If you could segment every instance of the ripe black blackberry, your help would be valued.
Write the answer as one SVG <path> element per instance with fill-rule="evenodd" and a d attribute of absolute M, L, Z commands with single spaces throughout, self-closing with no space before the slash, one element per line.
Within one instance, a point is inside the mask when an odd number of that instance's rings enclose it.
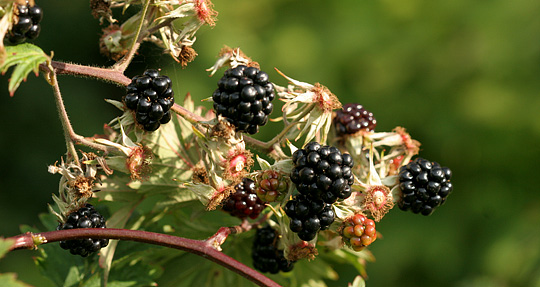
<path fill-rule="evenodd" d="M 401 196 L 399 203 L 399 208 L 405 211 L 410 210 L 415 213 L 420 213 L 427 216 L 431 214 L 436 208 L 444 203 L 447 197 L 452 191 L 453 187 L 451 181 L 452 172 L 448 167 L 441 167 L 439 163 L 435 162 L 431 162 L 422 158 L 416 158 L 415 160 L 400 168 L 399 177 Z"/>
<path fill-rule="evenodd" d="M 85 206 L 69 214 L 65 223 L 60 223 L 57 228 L 57 230 L 62 230 L 82 228 L 106 228 L 105 220 L 99 212 L 95 210 L 93 206 L 87 203 Z M 82 239 L 79 239 L 60 241 L 60 247 L 69 251 L 74 255 L 78 255 L 85 257 L 107 246 L 110 240 L 106 239 L 97 239 L 86 238 Z"/>
<path fill-rule="evenodd" d="M 255 182 L 248 178 L 244 178 L 241 183 L 237 184 L 235 187 L 235 193 L 231 194 L 223 206 L 223 210 L 230 213 L 232 215 L 240 218 L 244 218 L 249 217 L 253 219 L 257 218 L 261 212 L 265 207 L 265 203 L 257 196 Z"/>
<path fill-rule="evenodd" d="M 172 89 L 172 83 L 169 77 L 165 76 L 160 76 L 158 71 L 154 69 L 148 69 L 141 75 L 133 77 L 131 82 L 127 87 L 127 93 L 123 100 L 127 108 L 135 112 L 135 121 L 142 126 L 145 131 L 154 131 L 158 129 L 160 125 L 168 123 L 171 119 L 170 109 L 174 103 L 174 93 Z"/>
<path fill-rule="evenodd" d="M 290 219 L 290 230 L 298 234 L 299 238 L 305 241 L 310 241 L 315 237 L 319 230 L 326 230 L 333 222 L 336 217 L 331 204 L 323 202 L 322 200 L 313 200 L 308 196 L 301 194 L 297 194 L 292 200 L 288 201 L 284 208 L 287 215 Z"/>
<path fill-rule="evenodd" d="M 238 66 L 227 70 L 224 75 L 218 82 L 218 87 L 214 92 L 212 96 L 214 102 L 213 106 L 216 114 L 221 115 L 227 119 L 231 124 L 235 126 L 236 131 L 245 132 L 250 134 L 254 134 L 258 132 L 259 128 L 267 123 L 269 114 L 273 111 L 272 101 L 275 97 L 273 84 L 268 79 L 268 74 L 254 67 L 247 67 L 243 65 Z"/>
<path fill-rule="evenodd" d="M 278 273 L 279 271 L 288 272 L 292 270 L 294 266 L 294 262 L 285 259 L 283 251 L 277 249 L 278 236 L 277 232 L 270 226 L 266 226 L 257 230 L 253 244 L 252 253 L 253 264 L 256 269 L 262 272 L 268 272 L 274 274 Z"/>
<path fill-rule="evenodd" d="M 362 130 L 369 131 L 373 131 L 376 126 L 376 120 L 372 113 L 364 109 L 362 105 L 354 103 L 350 103 L 345 105 L 344 105 L 342 109 L 336 112 L 336 115 L 334 119 L 334 124 L 336 128 L 338 134 L 343 135 L 350 134 L 354 134 Z"/>
<path fill-rule="evenodd" d="M 10 31 L 8 32 L 7 37 L 8 41 L 14 44 L 18 44 L 24 42 L 26 39 L 33 40 L 38 37 L 41 28 L 40 25 L 43 15 L 43 11 L 38 5 L 30 6 L 28 1 L 26 5 L 21 5 L 17 4 L 15 10 L 15 22 Z"/>
<path fill-rule="evenodd" d="M 338 198 L 343 199 L 348 198 L 351 194 L 351 186 L 354 181 L 352 170 L 354 164 L 351 156 L 347 153 L 343 154 L 335 147 L 327 146 L 323 146 L 316 142 L 310 142 L 303 149 L 299 149 L 293 153 L 292 159 L 295 166 L 291 174 L 291 181 L 295 184 L 298 191 L 314 200 L 321 200 L 330 204 L 335 202 Z"/>

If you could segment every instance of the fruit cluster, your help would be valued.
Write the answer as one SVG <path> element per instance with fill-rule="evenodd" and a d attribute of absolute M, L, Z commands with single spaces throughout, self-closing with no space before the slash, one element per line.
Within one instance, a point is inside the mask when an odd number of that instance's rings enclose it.
<path fill-rule="evenodd" d="M 246 132 L 250 134 L 254 134 L 258 132 L 259 128 L 267 123 L 269 114 L 273 111 L 272 101 L 275 97 L 273 84 L 269 81 L 268 74 L 255 67 L 247 67 L 243 65 L 226 70 L 223 77 L 218 82 L 218 87 L 213 93 L 212 98 L 214 102 L 213 106 L 216 113 L 224 117 L 240 132 Z"/>
<path fill-rule="evenodd" d="M 276 274 L 280 271 L 284 272 L 288 272 L 292 270 L 294 266 L 294 262 L 289 261 L 285 259 L 283 250 L 279 250 L 277 247 L 278 235 L 276 231 L 270 226 L 266 226 L 257 230 L 252 249 L 252 254 L 253 264 L 256 269 L 262 272 L 268 272 L 272 274 Z"/>
<path fill-rule="evenodd" d="M 256 193 L 258 197 L 262 200 L 266 202 L 273 202 L 282 198 L 286 192 L 288 188 L 287 181 L 282 178 L 280 174 L 276 171 L 270 170 L 265 170 L 258 178 L 256 184 Z"/>
<path fill-rule="evenodd" d="M 354 251 L 360 251 L 370 244 L 376 240 L 377 236 L 375 227 L 375 223 L 372 219 L 368 219 L 365 215 L 361 214 L 356 214 L 351 217 L 345 220 L 342 226 L 341 234 L 346 245 L 350 246 Z"/>
<path fill-rule="evenodd" d="M 106 228 L 105 220 L 99 212 L 95 210 L 93 206 L 87 203 L 85 206 L 69 214 L 65 223 L 60 223 L 57 228 L 57 230 L 62 230 L 84 228 Z M 83 239 L 79 239 L 60 241 L 60 247 L 64 249 L 69 250 L 71 254 L 85 257 L 107 246 L 110 240 L 106 239 L 97 239 L 85 238 Z"/>
<path fill-rule="evenodd" d="M 332 204 L 326 203 L 321 200 L 315 200 L 306 195 L 300 194 L 295 196 L 292 200 L 288 201 L 285 206 L 285 212 L 290 219 L 290 230 L 297 233 L 299 238 L 305 241 L 309 241 L 315 238 L 319 230 L 325 230 L 334 222 L 335 214 L 332 208 Z"/>
<path fill-rule="evenodd" d="M 255 191 L 255 182 L 248 178 L 243 178 L 242 182 L 235 186 L 235 192 L 228 197 L 223 206 L 223 210 L 230 213 L 232 215 L 240 218 L 244 218 L 249 217 L 253 219 L 257 218 L 261 212 L 265 207 L 264 203 L 257 195 Z"/>
<path fill-rule="evenodd" d="M 351 194 L 351 186 L 355 180 L 351 169 L 354 163 L 350 154 L 342 154 L 338 148 L 329 146 L 323 146 L 316 142 L 310 142 L 302 149 L 298 149 L 293 153 L 292 160 L 295 166 L 291 174 L 291 181 L 295 184 L 298 191 L 303 194 L 314 200 L 321 200 L 332 205 L 338 198 L 343 199 L 348 198 Z"/>
<path fill-rule="evenodd" d="M 401 196 L 399 203 L 400 210 L 411 210 L 415 213 L 420 213 L 424 215 L 430 215 L 436 208 L 444 203 L 447 197 L 451 192 L 453 188 L 451 181 L 452 171 L 446 167 L 441 167 L 439 163 L 435 162 L 431 162 L 422 158 L 417 158 L 400 168 L 399 177 Z"/>
<path fill-rule="evenodd" d="M 38 37 L 41 29 L 40 24 L 43 16 L 43 12 L 41 8 L 36 5 L 32 6 L 26 5 L 21 5 L 17 4 L 15 13 L 17 21 L 12 27 L 7 36 L 8 41 L 14 44 L 18 44 L 23 42 L 27 39 L 32 40 Z"/>
<path fill-rule="evenodd" d="M 372 113 L 366 110 L 362 105 L 353 103 L 349 103 L 344 105 L 342 109 L 337 111 L 333 122 L 336 128 L 338 134 L 342 135 L 355 134 L 361 130 L 368 131 L 373 131 L 376 126 L 376 120 Z"/>
<path fill-rule="evenodd" d="M 142 126 L 145 131 L 154 131 L 158 129 L 160 125 L 168 123 L 171 119 L 170 109 L 174 103 L 174 93 L 172 89 L 172 83 L 169 77 L 165 76 L 160 76 L 158 71 L 154 69 L 148 69 L 141 75 L 133 77 L 131 82 L 127 87 L 127 93 L 123 100 L 127 108 L 134 111 L 136 122 Z"/>
<path fill-rule="evenodd" d="M 292 231 L 298 233 L 299 238 L 305 241 L 313 240 L 319 230 L 325 230 L 334 221 L 335 215 L 331 205 L 338 199 L 347 199 L 352 193 L 351 186 L 355 180 L 351 169 L 353 166 L 353 160 L 350 154 L 342 154 L 340 150 L 335 147 L 327 146 L 323 146 L 316 142 L 310 142 L 303 149 L 299 149 L 294 152 L 292 158 L 294 165 L 291 175 L 291 180 L 295 185 L 300 194 L 296 195 L 293 199 L 286 204 L 285 211 L 290 219 L 290 227 Z"/>

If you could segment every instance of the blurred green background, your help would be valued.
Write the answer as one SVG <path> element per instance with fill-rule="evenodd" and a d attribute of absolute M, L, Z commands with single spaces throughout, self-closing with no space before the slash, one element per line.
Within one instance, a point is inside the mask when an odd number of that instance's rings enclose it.
<path fill-rule="evenodd" d="M 220 13 L 216 27 L 200 29 L 194 47 L 200 55 L 184 70 L 154 46 L 144 45 L 126 74 L 131 77 L 147 68 L 160 68 L 173 79 L 178 101 L 189 91 L 197 100 L 211 96 L 219 76 L 210 78 L 205 70 L 212 65 L 222 45 L 239 46 L 269 73 L 272 81 L 284 86 L 286 82 L 272 68 L 278 68 L 292 78 L 311 83 L 320 82 L 337 95 L 343 103 L 358 102 L 374 113 L 378 122 L 377 131 L 389 131 L 396 126 L 406 127 L 413 137 L 422 143 L 421 156 L 453 168 L 454 192 L 445 205 L 428 218 L 395 209 L 376 226 L 384 237 L 371 246 L 378 261 L 369 264 L 367 286 L 453 286 L 457 287 L 510 286 L 540 286 L 540 197 L 537 166 L 540 154 L 540 1 L 401 0 L 359 1 L 215 0 L 215 9 Z M 20 223 L 39 226 L 37 215 L 46 211 L 52 193 L 57 192 L 58 176 L 47 174 L 47 166 L 60 159 L 65 150 L 60 122 L 57 118 L 51 89 L 42 77 L 30 76 L 11 99 L 8 94 L 6 74 L 0 82 L 0 121 L 3 125 L 0 141 L 0 237 L 18 235 Z M 54 59 L 92 65 L 109 65 L 113 63 L 99 54 L 98 42 L 101 27 L 91 16 L 88 1 L 37 1 L 45 11 L 41 36 L 34 42 L 46 52 L 54 51 Z M 102 82 L 63 76 L 58 79 L 76 132 L 89 136 L 101 132 L 103 124 L 120 114 L 104 98 L 121 99 L 123 89 Z M 32 261 L 33 251 L 16 251 L 0 261 L 0 272 L 17 272 L 22 280 L 41 287 L 41 278 Z M 349 268 L 342 266 L 342 287 L 355 276 Z M 264 139 L 272 137 L 274 129 L 266 127 L 258 137 Z"/>

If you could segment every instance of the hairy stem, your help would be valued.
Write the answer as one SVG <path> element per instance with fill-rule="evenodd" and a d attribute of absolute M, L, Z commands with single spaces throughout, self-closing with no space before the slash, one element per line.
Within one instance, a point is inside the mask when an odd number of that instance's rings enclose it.
<path fill-rule="evenodd" d="M 119 61 L 113 66 L 113 69 L 123 73 L 127 68 L 131 62 L 134 56 L 138 49 L 143 38 L 141 34 L 146 21 L 147 12 L 149 8 L 151 0 L 147 0 L 141 12 L 141 20 L 138 27 L 134 37 L 133 36 L 133 41 L 131 46 L 127 54 Z"/>
<path fill-rule="evenodd" d="M 51 65 L 56 74 L 64 74 L 78 76 L 89 77 L 100 80 L 113 83 L 120 86 L 126 86 L 132 81 L 122 73 L 124 72 L 106 68 L 95 67 L 61 62 L 55 61 L 51 61 Z M 39 66 L 41 70 L 47 72 L 51 72 L 49 66 L 43 64 Z"/>
<path fill-rule="evenodd" d="M 78 165 L 80 165 L 79 159 L 71 136 L 74 132 L 65 108 L 58 83 L 56 75 L 53 70 L 50 74 L 50 80 L 53 87 L 53 92 L 55 99 L 57 110 L 62 126 L 65 140 L 67 149 L 68 158 L 71 158 Z"/>
<path fill-rule="evenodd" d="M 247 266 L 219 251 L 205 241 L 195 240 L 169 235 L 137 230 L 102 228 L 90 228 L 86 229 L 76 229 L 52 231 L 40 233 L 28 233 L 9 238 L 15 242 L 9 250 L 26 249 L 32 249 L 36 248 L 38 244 L 54 242 L 58 241 L 85 238 L 92 238 L 99 239 L 103 238 L 133 241 L 158 245 L 181 250 L 195 254 L 204 257 L 233 271 L 253 282 L 260 286 L 278 287 L 279 285 L 267 277 Z"/>

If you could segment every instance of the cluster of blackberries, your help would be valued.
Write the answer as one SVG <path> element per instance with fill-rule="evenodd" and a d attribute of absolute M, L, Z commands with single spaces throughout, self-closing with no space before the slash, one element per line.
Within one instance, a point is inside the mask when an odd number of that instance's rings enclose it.
<path fill-rule="evenodd" d="M 253 219 L 257 218 L 261 212 L 265 207 L 264 202 L 257 196 L 256 191 L 255 182 L 248 178 L 243 178 L 242 182 L 241 182 L 235 186 L 235 192 L 229 196 L 229 197 L 225 202 L 222 209 L 227 212 L 234 216 L 241 218 L 249 217 Z"/>
<path fill-rule="evenodd" d="M 252 249 L 252 254 L 253 264 L 256 269 L 262 272 L 268 272 L 274 274 L 278 273 L 279 271 L 288 272 L 292 270 L 294 266 L 294 262 L 288 261 L 284 256 L 283 250 L 277 250 L 278 233 L 270 226 L 266 226 L 257 230 Z"/>
<path fill-rule="evenodd" d="M 308 196 L 301 194 L 299 194 L 286 203 L 284 210 L 287 215 L 290 219 L 290 230 L 298 234 L 299 238 L 305 241 L 310 241 L 315 237 L 319 230 L 325 230 L 334 222 L 335 214 L 332 208 L 332 204 L 326 203 L 321 200 L 315 200 Z"/>
<path fill-rule="evenodd" d="M 296 196 L 286 204 L 285 210 L 290 219 L 290 227 L 293 232 L 297 232 L 299 237 L 303 240 L 308 241 L 313 239 L 319 230 L 325 230 L 334 220 L 335 215 L 332 209 L 332 204 L 338 199 L 347 199 L 352 193 L 351 186 L 355 180 L 351 169 L 353 166 L 353 160 L 350 154 L 342 154 L 338 148 L 329 146 L 323 146 L 316 142 L 310 142 L 303 149 L 299 149 L 293 153 L 292 160 L 295 166 L 291 174 L 291 180 L 295 185 L 300 194 Z"/>
<path fill-rule="evenodd" d="M 32 40 L 38 37 L 41 29 L 40 24 L 43 16 L 43 12 L 41 8 L 36 5 L 32 6 L 26 5 L 22 5 L 16 4 L 16 17 L 17 21 L 12 27 L 7 36 L 8 41 L 15 44 L 23 43 L 27 39 Z"/>
<path fill-rule="evenodd" d="M 369 131 L 373 131 L 376 126 L 376 120 L 372 113 L 364 109 L 363 105 L 352 103 L 344 105 L 342 109 L 336 112 L 336 115 L 333 122 L 336 128 L 338 134 L 344 135 L 349 134 L 354 134 L 362 130 Z"/>
<path fill-rule="evenodd" d="M 213 106 L 216 113 L 226 118 L 231 124 L 235 126 L 236 131 L 245 132 L 250 134 L 254 134 L 258 132 L 259 128 L 267 123 L 269 114 L 273 111 L 272 101 L 275 97 L 273 84 L 269 80 L 268 74 L 255 67 L 247 67 L 242 64 L 236 67 L 226 70 L 223 77 L 218 82 L 218 87 L 214 92 L 212 96 L 214 102 Z"/>
<path fill-rule="evenodd" d="M 430 215 L 434 209 L 444 203 L 447 197 L 451 192 L 453 188 L 451 181 L 452 171 L 446 167 L 441 167 L 439 163 L 435 162 L 431 162 L 422 158 L 416 158 L 415 160 L 400 168 L 399 177 L 401 196 L 399 203 L 399 208 L 405 211 L 410 210 L 415 213 L 420 213 L 424 215 Z"/>
<path fill-rule="evenodd" d="M 154 131 L 158 129 L 160 125 L 168 123 L 171 119 L 170 109 L 174 103 L 174 93 L 172 89 L 172 83 L 169 77 L 165 76 L 160 76 L 158 71 L 154 69 L 148 69 L 141 75 L 133 77 L 131 82 L 127 87 L 127 93 L 123 100 L 127 107 L 135 112 L 135 118 L 137 123 L 143 126 L 144 130 L 149 131 Z"/>
<path fill-rule="evenodd" d="M 310 142 L 303 149 L 299 149 L 293 153 L 292 160 L 295 166 L 291 174 L 291 181 L 295 184 L 298 191 L 303 194 L 314 200 L 321 200 L 332 205 L 338 198 L 343 199 L 348 198 L 351 194 L 351 186 L 355 180 L 351 169 L 353 166 L 353 160 L 350 154 L 342 154 L 338 148 L 329 146 L 323 146 L 316 142 Z"/>
<path fill-rule="evenodd" d="M 85 206 L 69 214 L 65 223 L 60 223 L 57 228 L 57 230 L 62 230 L 82 228 L 106 228 L 105 220 L 99 212 L 95 210 L 93 206 L 87 203 Z M 106 239 L 97 239 L 86 238 L 82 239 L 79 239 L 60 241 L 60 247 L 69 251 L 74 255 L 78 255 L 85 257 L 107 246 L 110 240 Z"/>

